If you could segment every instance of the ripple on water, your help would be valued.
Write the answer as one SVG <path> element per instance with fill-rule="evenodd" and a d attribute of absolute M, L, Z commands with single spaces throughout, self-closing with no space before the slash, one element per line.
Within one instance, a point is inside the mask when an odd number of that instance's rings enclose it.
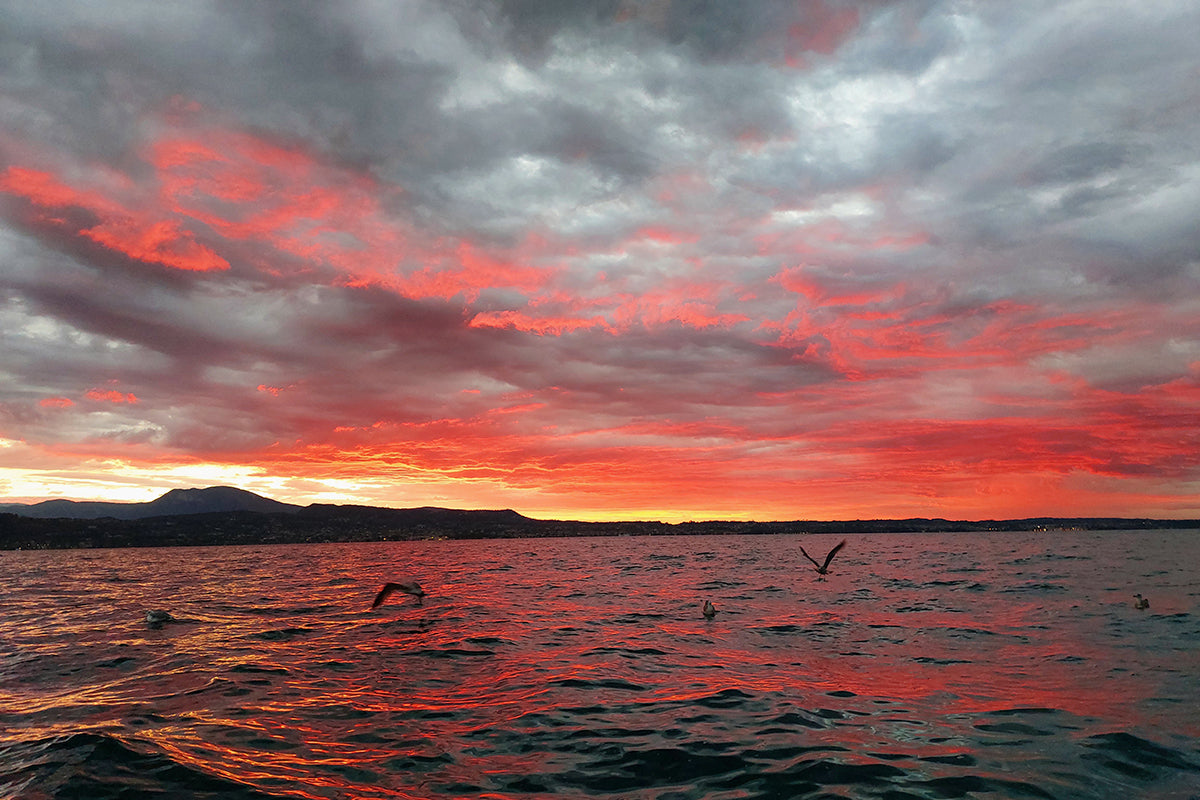
<path fill-rule="evenodd" d="M 795 538 L 669 537 L 630 541 L 464 542 L 324 547 L 321 572 L 310 547 L 263 550 L 146 551 L 125 562 L 110 553 L 89 567 L 68 555 L 0 554 L 0 582 L 11 587 L 0 623 L 0 797 L 49 798 L 446 798 L 646 800 L 1037 798 L 1149 797 L 1189 800 L 1200 784 L 1200 742 L 1195 735 L 1196 560 L 1179 557 L 1189 539 L 1162 539 L 1166 576 L 1150 592 L 1153 611 L 1134 612 L 1115 577 L 1129 550 L 1118 539 L 1080 538 L 1079 559 L 1031 558 L 1020 575 L 1006 564 L 1044 545 L 1000 538 L 967 538 L 863 536 L 827 583 L 793 578 Z M 365 612 L 370 594 L 354 576 L 379 573 L 400 561 L 438 589 L 435 601 Z M 144 609 L 159 606 L 206 623 L 144 631 Z M 77 592 L 62 604 L 54 592 L 67 573 L 81 586 L 108 585 L 109 600 Z M 710 624 L 698 618 L 696 586 L 709 586 L 725 612 Z M 1102 592 L 1122 592 L 1122 603 L 1096 611 Z"/>
<path fill-rule="evenodd" d="M 404 655 L 420 658 L 445 659 L 474 658 L 492 656 L 496 655 L 495 651 L 488 649 L 481 648 L 443 647 L 445 648 L 423 649 L 410 651 Z"/>
<path fill-rule="evenodd" d="M 268 641 L 289 641 L 296 638 L 306 636 L 314 632 L 311 629 L 303 627 L 290 627 L 268 630 L 251 634 L 248 637 Z"/>
<path fill-rule="evenodd" d="M 1172 771 L 1181 771 L 1191 773 L 1200 773 L 1200 764 L 1177 750 L 1160 745 L 1126 732 L 1117 732 L 1089 736 L 1082 742 L 1087 751 L 1082 758 L 1112 772 L 1146 781 L 1158 778 Z"/>
<path fill-rule="evenodd" d="M 136 797 L 191 798 L 195 800 L 269 800 L 280 795 L 267 794 L 245 784 L 208 774 L 173 760 L 164 754 L 133 746 L 112 734 L 76 733 L 64 736 L 27 741 L 5 748 L 0 759 L 0 795 L 18 797 L 86 798 L 90 800 L 125 800 Z"/>
<path fill-rule="evenodd" d="M 1069 588 L 1061 584 L 1033 581 L 1024 583 L 1006 586 L 998 590 L 1000 593 L 1009 594 L 1033 594 L 1037 595 L 1056 594 L 1063 594 L 1069 592 Z"/>
<path fill-rule="evenodd" d="M 558 687 L 588 690 L 607 689 L 636 692 L 641 692 L 646 690 L 645 686 L 618 679 L 592 679 L 566 678 L 549 682 Z"/>

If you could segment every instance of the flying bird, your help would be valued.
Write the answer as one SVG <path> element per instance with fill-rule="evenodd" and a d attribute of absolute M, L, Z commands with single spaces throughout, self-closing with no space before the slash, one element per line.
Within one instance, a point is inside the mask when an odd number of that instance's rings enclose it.
<path fill-rule="evenodd" d="M 702 612 L 704 617 L 711 620 L 715 617 L 717 610 L 709 600 L 705 600 Z"/>
<path fill-rule="evenodd" d="M 385 583 L 375 597 L 371 607 L 373 609 L 378 607 L 392 594 L 397 591 L 417 597 L 417 604 L 421 606 L 422 600 L 426 593 L 418 582 L 414 581 L 403 581 L 401 582 L 389 582 Z"/>
<path fill-rule="evenodd" d="M 807 553 L 802 546 L 800 548 L 801 552 L 816 568 L 817 573 L 822 576 L 828 574 L 828 567 L 835 556 L 845 545 L 847 541 L 844 540 L 832 548 L 826 556 L 823 564 L 818 562 Z"/>
<path fill-rule="evenodd" d="M 1134 594 L 1135 600 L 1135 609 L 1142 610 L 1149 608 L 1149 601 L 1139 593 Z"/>

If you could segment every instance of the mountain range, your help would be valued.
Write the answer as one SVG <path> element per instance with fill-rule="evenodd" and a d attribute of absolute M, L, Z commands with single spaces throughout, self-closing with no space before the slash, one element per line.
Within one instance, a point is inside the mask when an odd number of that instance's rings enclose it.
<path fill-rule="evenodd" d="M 134 520 L 154 517 L 237 511 L 246 511 L 264 513 L 295 513 L 303 506 L 280 502 L 245 490 L 227 486 L 216 486 L 205 488 L 173 489 L 152 501 L 129 503 L 56 499 L 32 504 L 0 504 L 0 513 L 10 513 L 26 517 L 45 519 L 99 519 L 108 517 L 120 520 Z"/>

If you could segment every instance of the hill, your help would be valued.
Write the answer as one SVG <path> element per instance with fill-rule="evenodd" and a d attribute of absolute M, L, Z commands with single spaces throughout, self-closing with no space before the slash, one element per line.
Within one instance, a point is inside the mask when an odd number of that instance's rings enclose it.
<path fill-rule="evenodd" d="M 99 519 L 109 517 L 120 520 L 133 520 L 166 516 L 223 512 L 246 511 L 262 513 L 293 513 L 300 510 L 301 506 L 284 503 L 227 485 L 205 488 L 173 489 L 152 501 L 141 503 L 123 503 L 56 499 L 28 505 L 18 504 L 0 505 L 0 513 L 11 513 L 19 516 L 44 519 Z"/>

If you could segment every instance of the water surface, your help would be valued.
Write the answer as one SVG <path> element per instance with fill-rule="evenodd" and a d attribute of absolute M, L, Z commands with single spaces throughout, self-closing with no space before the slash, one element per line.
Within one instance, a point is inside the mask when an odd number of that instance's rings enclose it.
<path fill-rule="evenodd" d="M 1200 534 L 1192 530 L 1127 533 L 911 534 L 850 536 L 828 579 L 818 580 L 797 546 L 823 553 L 839 539 L 827 536 L 679 536 L 0 553 L 0 584 L 7 588 L 0 623 L 0 796 L 26 798 L 774 798 L 1200 798 Z M 399 594 L 375 612 L 368 605 L 382 581 L 405 576 L 421 580 L 429 594 L 422 606 Z M 147 608 L 167 609 L 181 621 L 155 629 L 143 621 Z M 699 613 L 706 597 L 721 610 L 711 622 Z M 1133 609 L 1135 590 L 1151 598 L 1150 610 Z"/>

